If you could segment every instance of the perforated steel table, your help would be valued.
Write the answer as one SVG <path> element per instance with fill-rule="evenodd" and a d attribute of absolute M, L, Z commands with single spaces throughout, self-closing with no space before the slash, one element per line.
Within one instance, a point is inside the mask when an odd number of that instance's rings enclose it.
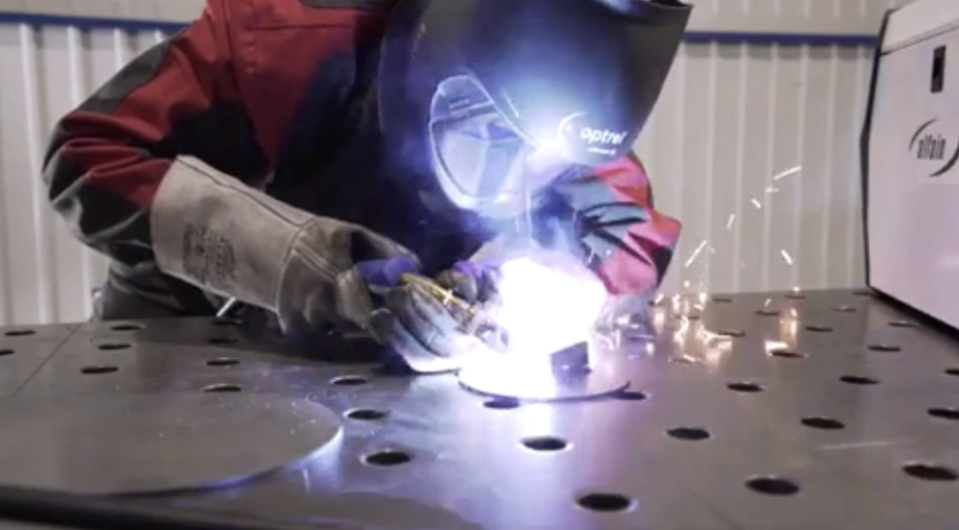
<path fill-rule="evenodd" d="M 205 492 L 129 501 L 161 506 L 246 515 L 281 522 L 337 522 L 347 528 L 662 529 L 959 528 L 959 343 L 945 332 L 866 293 L 828 291 L 664 300 L 652 313 L 660 336 L 654 343 L 623 342 L 631 384 L 627 392 L 602 400 L 550 405 L 484 398 L 461 389 L 453 375 L 414 377 L 390 375 L 369 364 L 334 364 L 286 354 L 276 343 L 226 323 L 201 319 L 0 329 L 0 395 L 19 399 L 100 394 L 210 392 L 268 393 L 320 402 L 345 418 L 344 433 L 336 450 L 321 454 L 304 467 Z"/>

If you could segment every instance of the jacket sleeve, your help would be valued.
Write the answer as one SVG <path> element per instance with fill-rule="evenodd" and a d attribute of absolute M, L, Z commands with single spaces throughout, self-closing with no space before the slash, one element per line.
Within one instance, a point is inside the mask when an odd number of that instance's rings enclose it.
<path fill-rule="evenodd" d="M 144 53 L 120 71 L 81 106 L 64 117 L 56 127 L 44 161 L 44 178 L 52 205 L 82 242 L 130 266 L 153 259 L 148 214 L 154 197 L 175 158 L 190 154 L 244 181 L 266 172 L 267 162 L 253 132 L 253 128 L 240 102 L 233 71 L 225 0 L 210 0 L 202 16 L 185 30 Z"/>
<path fill-rule="evenodd" d="M 576 231 L 587 262 L 602 280 L 612 295 L 630 294 L 658 287 L 669 267 L 681 230 L 680 222 L 654 210 L 651 186 L 644 167 L 635 157 L 629 156 L 617 162 L 598 167 L 560 183 L 556 190 L 574 212 Z"/>

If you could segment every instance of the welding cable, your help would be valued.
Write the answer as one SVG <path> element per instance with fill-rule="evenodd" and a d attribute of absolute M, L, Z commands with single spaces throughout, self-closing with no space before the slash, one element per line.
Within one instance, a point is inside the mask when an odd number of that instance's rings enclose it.
<path fill-rule="evenodd" d="M 356 530 L 356 527 L 332 523 L 312 523 L 307 526 L 238 516 L 230 516 L 185 510 L 181 508 L 163 508 L 134 504 L 134 501 L 109 498 L 83 496 L 5 486 L 0 486 L 0 520 L 14 521 L 27 524 L 46 525 L 58 528 L 92 530 L 300 530 L 312 529 L 333 530 Z"/>

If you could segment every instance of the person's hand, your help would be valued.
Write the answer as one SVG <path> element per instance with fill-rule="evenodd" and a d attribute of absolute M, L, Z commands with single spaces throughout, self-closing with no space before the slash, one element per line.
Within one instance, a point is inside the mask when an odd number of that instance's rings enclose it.
<path fill-rule="evenodd" d="M 375 337 L 401 357 L 412 370 L 422 373 L 433 373 L 455 370 L 461 367 L 473 357 L 492 353 L 490 346 L 474 334 L 474 330 L 465 328 L 465 323 L 455 318 L 451 311 L 422 287 L 415 283 L 392 288 L 385 292 L 383 308 L 375 312 L 370 325 Z M 437 275 L 435 281 L 441 286 L 450 290 L 458 297 L 471 304 L 491 299 L 495 294 L 495 271 L 475 264 L 462 263 Z"/>

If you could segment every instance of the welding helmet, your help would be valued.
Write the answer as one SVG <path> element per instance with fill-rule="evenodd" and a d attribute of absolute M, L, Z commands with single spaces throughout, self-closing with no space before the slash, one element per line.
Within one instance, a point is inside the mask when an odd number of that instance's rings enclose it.
<path fill-rule="evenodd" d="M 455 206 L 495 218 L 516 215 L 529 207 L 529 200 L 565 171 L 581 165 L 599 165 L 617 160 L 628 153 L 651 113 L 673 61 L 692 7 L 676 0 L 401 0 L 390 17 L 380 57 L 378 96 L 382 128 L 393 149 L 408 153 L 412 144 L 425 154 L 418 158 L 435 177 L 438 187 Z"/>

